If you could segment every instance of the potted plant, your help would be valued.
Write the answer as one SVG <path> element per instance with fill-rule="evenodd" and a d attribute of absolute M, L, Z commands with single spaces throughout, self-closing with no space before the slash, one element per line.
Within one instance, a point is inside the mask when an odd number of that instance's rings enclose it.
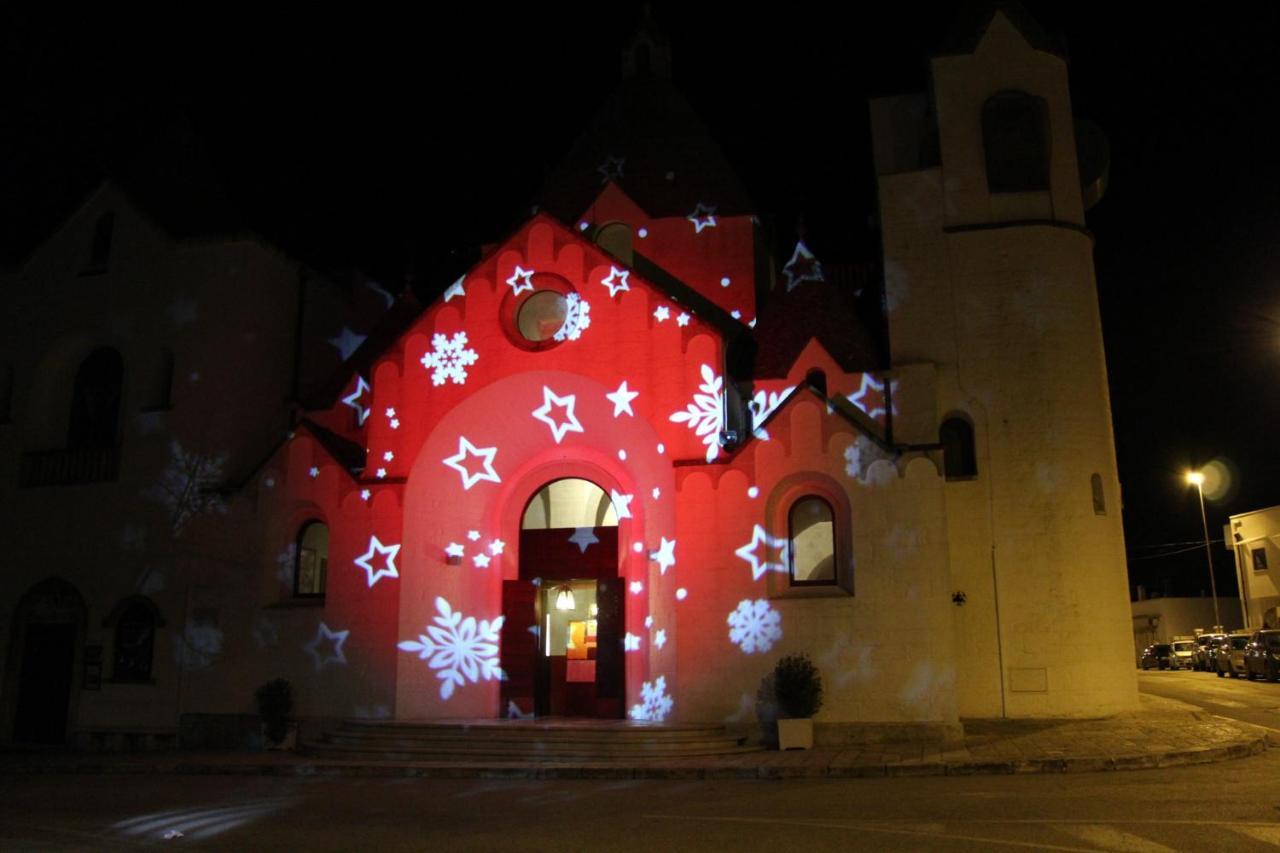
<path fill-rule="evenodd" d="M 297 727 L 295 723 L 291 723 L 288 718 L 292 708 L 292 692 L 290 683 L 281 677 L 261 685 L 255 692 L 258 711 L 262 721 L 264 740 L 268 749 L 289 750 L 296 748 Z"/>
<path fill-rule="evenodd" d="M 813 744 L 813 717 L 821 707 L 823 699 L 822 681 L 817 669 L 805 653 L 786 655 L 778 661 L 772 674 L 773 689 L 777 712 L 778 745 L 780 750 L 793 749 L 810 749 Z"/>

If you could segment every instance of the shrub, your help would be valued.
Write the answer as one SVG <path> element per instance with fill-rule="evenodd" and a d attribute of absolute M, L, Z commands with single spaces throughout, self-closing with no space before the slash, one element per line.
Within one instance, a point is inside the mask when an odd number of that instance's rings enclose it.
<path fill-rule="evenodd" d="M 786 655 L 778 661 L 773 672 L 773 687 L 780 716 L 788 718 L 809 718 L 814 716 L 822 706 L 823 698 L 822 681 L 817 669 L 805 653 Z"/>
<path fill-rule="evenodd" d="M 264 734 L 268 741 L 279 744 L 285 739 L 288 729 L 288 717 L 292 709 L 292 692 L 290 683 L 281 677 L 264 684 L 255 691 L 255 695 L 259 714 L 263 720 Z"/>

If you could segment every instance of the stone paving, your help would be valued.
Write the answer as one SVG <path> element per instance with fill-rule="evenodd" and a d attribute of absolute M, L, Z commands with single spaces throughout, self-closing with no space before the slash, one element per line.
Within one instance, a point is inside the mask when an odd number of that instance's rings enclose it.
<path fill-rule="evenodd" d="M 966 720 L 964 742 L 948 745 L 878 743 L 858 746 L 782 752 L 762 750 L 731 755 L 613 762 L 499 762 L 491 761 L 369 762 L 322 760 L 292 753 L 182 753 L 116 755 L 102 754 L 11 752 L 0 754 L 0 774 L 51 773 L 142 773 L 453 778 L 622 778 L 645 779 L 758 778 L 773 779 L 1081 772 L 1155 768 L 1239 758 L 1265 751 L 1276 732 L 1214 715 L 1176 701 L 1144 695 L 1140 711 L 1103 720 Z"/>

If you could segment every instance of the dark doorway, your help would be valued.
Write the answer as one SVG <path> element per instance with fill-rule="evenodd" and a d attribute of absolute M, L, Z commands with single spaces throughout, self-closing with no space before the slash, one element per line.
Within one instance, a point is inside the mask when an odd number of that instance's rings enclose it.
<path fill-rule="evenodd" d="M 14 738 L 17 742 L 43 744 L 60 744 L 65 742 L 78 626 L 71 624 L 28 624 L 24 633 L 22 662 L 19 677 Z"/>

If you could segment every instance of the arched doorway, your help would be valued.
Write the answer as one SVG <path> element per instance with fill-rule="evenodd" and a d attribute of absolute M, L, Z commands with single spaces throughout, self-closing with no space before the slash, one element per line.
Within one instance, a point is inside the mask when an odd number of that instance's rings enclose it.
<path fill-rule="evenodd" d="M 86 607 L 78 591 L 69 582 L 56 578 L 51 578 L 34 585 L 20 601 L 15 611 L 10 644 L 10 672 L 16 672 L 16 679 L 9 684 L 13 697 L 13 740 L 20 743 L 61 744 L 66 742 L 72 700 L 77 651 L 82 641 L 86 618 Z"/>
<path fill-rule="evenodd" d="M 555 716 L 621 718 L 624 710 L 624 589 L 618 574 L 618 516 L 608 494 L 589 480 L 570 478 L 546 483 L 526 504 L 521 523 L 518 580 L 504 581 L 503 602 L 502 668 L 507 677 L 502 684 L 502 715 L 507 716 Z"/>

